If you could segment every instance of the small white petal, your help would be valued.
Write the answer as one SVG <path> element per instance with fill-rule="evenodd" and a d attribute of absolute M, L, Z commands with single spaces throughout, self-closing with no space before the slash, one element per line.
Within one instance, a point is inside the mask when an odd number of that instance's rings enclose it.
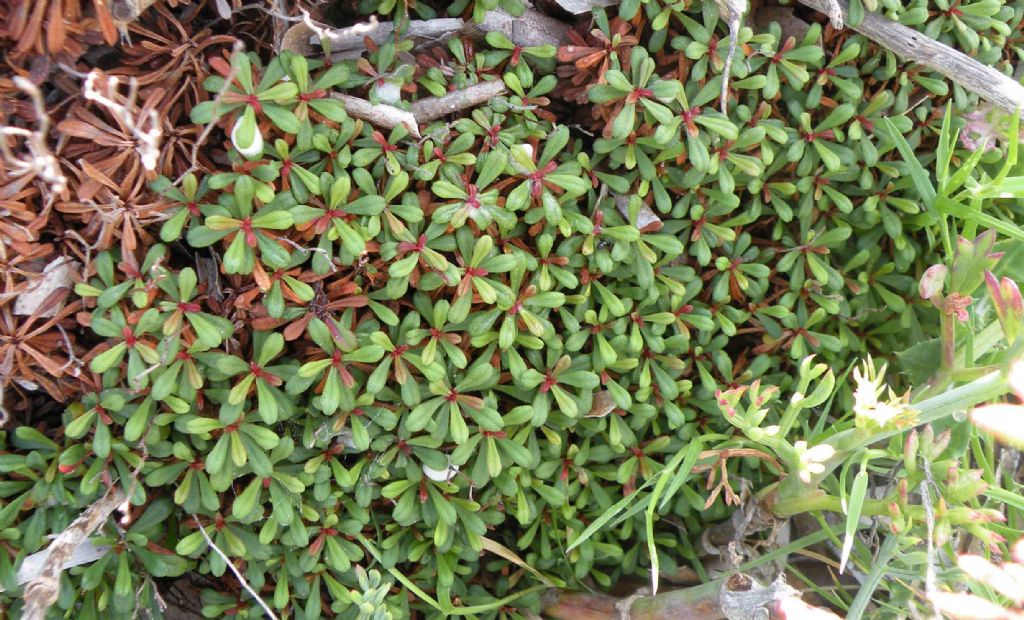
<path fill-rule="evenodd" d="M 245 148 L 239 144 L 237 134 L 241 126 L 243 116 L 239 116 L 231 132 L 231 142 L 241 155 L 247 158 L 252 157 L 261 153 L 264 145 L 263 138 L 257 127 L 252 143 Z"/>
<path fill-rule="evenodd" d="M 460 468 L 456 465 L 449 465 L 448 469 L 440 470 L 434 469 L 424 464 L 422 468 L 424 474 L 429 479 L 436 482 L 446 482 L 451 480 L 458 472 Z"/>

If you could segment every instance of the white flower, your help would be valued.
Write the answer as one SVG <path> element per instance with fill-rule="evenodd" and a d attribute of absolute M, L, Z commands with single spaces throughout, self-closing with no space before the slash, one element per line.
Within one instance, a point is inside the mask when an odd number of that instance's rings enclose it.
<path fill-rule="evenodd" d="M 884 427 L 908 410 L 909 392 L 902 397 L 898 396 L 890 387 L 885 401 L 878 398 L 885 394 L 887 388 L 884 384 L 885 364 L 877 373 L 870 357 L 862 363 L 862 367 L 854 369 L 855 397 L 854 410 L 857 426 L 862 427 L 871 422 L 879 428 Z"/>
<path fill-rule="evenodd" d="M 821 444 L 809 448 L 806 441 L 801 440 L 794 443 L 794 447 L 799 455 L 800 463 L 800 467 L 799 476 L 802 481 L 809 483 L 813 474 L 819 474 L 825 471 L 825 463 L 835 455 L 835 448 L 827 444 Z"/>
<path fill-rule="evenodd" d="M 421 467 L 425 476 L 429 479 L 436 482 L 447 482 L 453 479 L 459 472 L 459 465 L 450 464 L 446 469 L 442 470 L 434 469 L 425 464 Z"/>
<path fill-rule="evenodd" d="M 390 81 L 386 81 L 376 86 L 376 94 L 379 101 L 384 104 L 393 105 L 399 103 L 401 100 L 401 89 L 399 85 Z"/>
<path fill-rule="evenodd" d="M 258 127 L 255 129 L 252 141 L 249 145 L 240 145 L 238 134 L 244 117 L 241 114 L 236 121 L 232 130 L 230 138 L 233 145 L 238 150 L 240 154 L 247 158 L 252 157 L 261 153 L 264 145 L 263 139 Z"/>

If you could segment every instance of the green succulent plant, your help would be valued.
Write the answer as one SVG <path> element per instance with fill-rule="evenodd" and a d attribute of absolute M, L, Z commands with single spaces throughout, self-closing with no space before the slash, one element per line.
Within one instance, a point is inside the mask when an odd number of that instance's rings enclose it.
<path fill-rule="evenodd" d="M 1018 523 L 996 524 L 996 510 L 1022 503 L 1015 490 L 997 489 L 992 443 L 951 416 L 913 432 L 909 402 L 882 390 L 880 365 L 857 366 L 860 356 L 883 355 L 901 370 L 888 379 L 936 412 L 950 395 L 997 396 L 979 377 L 1020 353 L 1019 227 L 1021 180 L 1015 140 L 1004 138 L 986 148 L 960 149 L 957 137 L 1017 135 L 1016 121 L 982 115 L 956 120 L 972 100 L 925 70 L 902 64 L 859 34 L 813 26 L 792 38 L 777 24 L 740 30 L 725 114 L 714 109 L 725 76 L 726 26 L 713 3 L 635 0 L 594 16 L 598 34 L 569 34 L 586 55 L 556 66 L 554 46 L 522 46 L 493 31 L 481 43 L 459 33 L 426 51 L 403 33 L 410 19 L 437 17 L 428 3 L 359 2 L 357 8 L 393 22 L 395 33 L 358 59 L 284 52 L 261 63 L 256 52 L 212 59 L 205 90 L 220 95 L 191 109 L 194 124 L 222 123 L 210 139 L 214 167 L 151 183 L 165 220 L 138 241 L 96 255 L 74 287 L 88 352 L 80 369 L 91 389 L 62 413 L 0 434 L 0 578 L 15 593 L 16 566 L 111 485 L 129 490 L 130 520 L 95 535 L 113 550 L 96 563 L 67 571 L 52 617 L 159 612 L 161 580 L 191 571 L 204 576 L 203 614 L 260 617 L 264 607 L 237 585 L 233 567 L 275 613 L 294 618 L 519 617 L 539 609 L 547 585 L 612 584 L 700 564 L 700 537 L 745 498 L 737 479 L 787 512 L 837 512 L 846 527 L 828 533 L 855 541 L 860 514 L 884 519 L 896 541 L 900 579 L 874 582 L 894 601 L 911 604 L 925 569 L 917 541 L 930 534 L 911 490 L 923 486 L 925 461 L 945 503 L 935 520 L 941 542 L 966 534 L 1000 551 Z M 984 2 L 928 8 L 887 1 L 854 3 L 850 14 L 877 9 L 994 63 L 1015 48 L 1022 12 Z M 420 127 L 379 127 L 346 112 L 335 91 L 398 107 L 499 78 L 508 94 Z M 518 0 L 468 0 L 447 5 L 449 15 L 482 21 L 490 9 L 523 15 Z M 856 544 L 841 557 L 867 573 L 882 562 Z M 888 476 L 911 492 L 881 483 Z"/>

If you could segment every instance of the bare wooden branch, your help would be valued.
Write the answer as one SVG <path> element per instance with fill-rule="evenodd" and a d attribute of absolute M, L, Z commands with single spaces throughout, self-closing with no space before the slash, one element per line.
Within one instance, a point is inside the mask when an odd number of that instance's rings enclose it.
<path fill-rule="evenodd" d="M 417 122 L 426 123 L 435 120 L 453 112 L 478 106 L 507 92 L 507 87 L 501 79 L 496 81 L 482 82 L 450 93 L 441 97 L 432 97 L 419 100 L 412 104 L 412 112 Z"/>
<path fill-rule="evenodd" d="M 907 60 L 916 62 L 941 74 L 1009 114 L 1020 112 L 1024 118 L 1024 85 L 992 67 L 983 64 L 961 52 L 912 29 L 873 12 L 866 12 L 861 23 L 851 28 Z M 829 16 L 833 26 L 849 24 L 848 14 L 849 6 L 847 0 L 797 0 L 802 4 Z M 720 6 L 728 0 L 719 0 Z"/>
<path fill-rule="evenodd" d="M 301 22 L 291 27 L 285 37 L 284 48 L 294 52 L 307 55 L 320 51 L 322 37 L 328 40 L 332 53 L 353 50 L 364 50 L 366 37 L 381 45 L 394 35 L 394 22 L 371 22 L 358 24 L 344 28 L 332 28 L 325 25 L 313 23 L 314 29 L 309 23 Z M 411 20 L 402 37 L 412 39 L 419 44 L 443 41 L 462 30 L 464 23 L 460 18 L 439 18 L 428 20 Z"/>
<path fill-rule="evenodd" d="M 635 595 L 620 599 L 605 595 L 559 590 L 549 590 L 542 599 L 543 617 L 558 620 L 739 620 L 766 617 L 766 609 L 771 609 L 780 620 L 840 620 L 828 610 L 802 602 L 799 591 L 787 585 L 781 576 L 767 586 L 742 573 L 735 573 L 727 578 L 721 578 L 698 586 L 671 591 L 654 596 Z"/>
<path fill-rule="evenodd" d="M 76 547 L 70 557 L 62 566 L 62 571 L 73 567 L 90 563 L 102 558 L 110 551 L 110 547 L 106 545 L 96 545 L 90 539 L 86 539 Z M 49 554 L 48 548 L 27 556 L 22 562 L 16 574 L 16 580 L 19 585 L 26 583 L 37 577 L 40 573 Z M 0 585 L 0 593 L 4 589 Z"/>
<path fill-rule="evenodd" d="M 27 130 L 23 128 L 0 125 L 0 161 L 13 176 L 21 176 L 34 173 L 47 187 L 47 209 L 58 194 L 63 193 L 67 187 L 67 180 L 62 171 L 59 162 L 50 150 L 46 142 L 50 126 L 50 119 L 46 111 L 42 93 L 36 85 L 26 78 L 17 75 L 13 80 L 15 86 L 29 96 L 34 107 L 37 129 Z M 7 141 L 8 135 L 24 139 L 27 156 L 16 155 Z"/>
<path fill-rule="evenodd" d="M 740 28 L 743 16 L 749 7 L 747 0 L 717 0 L 721 16 L 726 20 L 729 26 L 729 47 L 722 75 L 722 80 L 720 96 L 720 106 L 723 114 L 728 115 L 727 107 L 730 81 L 733 60 L 736 52 Z"/>
<path fill-rule="evenodd" d="M 593 8 L 598 7 L 607 7 L 618 3 L 618 0 L 553 0 L 557 5 L 566 11 L 574 15 L 579 15 L 592 12 Z"/>
<path fill-rule="evenodd" d="M 330 95 L 341 102 L 350 116 L 364 120 L 378 127 L 391 129 L 403 123 L 415 139 L 421 138 L 418 125 L 430 122 L 451 113 L 478 106 L 507 92 L 507 88 L 502 80 L 481 83 L 450 93 L 442 97 L 433 97 L 422 99 L 413 103 L 411 112 L 394 106 L 383 104 L 374 104 L 364 99 L 341 93 L 334 93 Z"/>
<path fill-rule="evenodd" d="M 558 20 L 540 13 L 534 10 L 527 10 L 521 17 L 514 17 L 502 9 L 487 12 L 483 22 L 479 24 L 467 24 L 467 28 L 470 32 L 474 30 L 485 33 L 490 32 L 499 32 L 503 34 L 516 45 L 527 47 L 551 44 L 557 46 L 567 41 L 567 36 L 570 26 Z"/>
<path fill-rule="evenodd" d="M 420 139 L 417 120 L 413 113 L 396 107 L 384 104 L 374 104 L 367 100 L 341 93 L 332 93 L 331 96 L 341 102 L 350 116 L 367 121 L 375 126 L 390 129 L 403 123 L 414 138 Z"/>
<path fill-rule="evenodd" d="M 520 18 L 499 9 L 487 13 L 482 24 L 468 23 L 459 18 L 443 18 L 411 21 L 403 34 L 403 38 L 411 38 L 419 48 L 442 42 L 458 34 L 480 37 L 489 32 L 500 32 L 518 46 L 560 45 L 566 42 L 569 25 L 529 8 Z M 321 39 L 329 40 L 332 58 L 346 58 L 361 55 L 365 50 L 365 37 L 369 38 L 380 45 L 394 35 L 394 22 L 369 22 L 342 28 L 335 28 L 307 19 L 290 27 L 283 37 L 283 49 L 305 55 L 312 55 L 321 52 Z M 619 0 L 598 0 L 598 3 L 613 4 Z"/>
<path fill-rule="evenodd" d="M 839 4 L 838 0 L 826 0 L 827 9 L 825 12 L 829 17 L 832 27 L 837 30 L 842 30 L 845 26 L 844 21 L 844 17 L 842 12 L 842 8 Z"/>
<path fill-rule="evenodd" d="M 918 63 L 938 72 L 1006 112 L 1013 114 L 1024 108 L 1024 86 L 990 66 L 985 65 L 956 50 L 925 35 L 876 13 L 866 12 L 860 25 L 850 27 L 875 42 L 891 50 L 901 57 Z M 798 0 L 801 4 L 827 14 L 831 3 L 836 1 L 840 5 L 845 21 L 849 25 L 847 0 Z"/>
<path fill-rule="evenodd" d="M 125 502 L 126 498 L 125 492 L 118 486 L 112 489 L 82 512 L 48 547 L 48 554 L 38 575 L 29 582 L 24 591 L 25 608 L 22 616 L 23 620 L 44 620 L 47 610 L 56 600 L 58 595 L 62 568 L 71 558 L 76 548 L 86 540 L 109 516 L 116 508 Z"/>

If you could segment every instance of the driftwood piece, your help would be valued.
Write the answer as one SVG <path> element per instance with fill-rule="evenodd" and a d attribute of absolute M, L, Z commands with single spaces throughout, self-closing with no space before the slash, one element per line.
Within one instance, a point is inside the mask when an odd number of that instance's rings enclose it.
<path fill-rule="evenodd" d="M 87 539 L 76 545 L 67 561 L 61 566 L 62 570 L 93 562 L 105 556 L 110 550 L 109 546 L 94 544 L 91 540 Z M 16 581 L 20 585 L 30 581 L 38 576 L 43 569 L 50 554 L 50 548 L 31 554 L 24 559 L 16 575 Z M 4 591 L 1 586 L 0 591 Z"/>
<path fill-rule="evenodd" d="M 417 139 L 421 138 L 418 125 L 430 122 L 451 113 L 481 105 L 507 92 L 507 88 L 503 81 L 497 80 L 477 84 L 460 90 L 454 91 L 442 97 L 430 97 L 413 102 L 411 112 L 386 104 L 374 104 L 367 100 L 341 93 L 334 93 L 330 95 L 341 102 L 350 116 L 367 121 L 375 126 L 390 129 L 402 124 L 406 126 L 411 136 Z"/>
<path fill-rule="evenodd" d="M 43 620 L 49 607 L 56 601 L 59 590 L 61 571 L 73 556 L 75 549 L 87 539 L 109 516 L 116 508 L 125 502 L 126 498 L 125 492 L 119 487 L 114 487 L 82 512 L 51 544 L 47 550 L 48 554 L 37 576 L 26 585 L 24 592 L 25 605 L 22 620 Z"/>
<path fill-rule="evenodd" d="M 414 40 L 417 48 L 427 47 L 461 34 L 479 38 L 489 32 L 500 32 L 518 46 L 560 45 L 566 42 L 569 25 L 530 8 L 519 18 L 499 9 L 487 13 L 482 24 L 468 23 L 459 18 L 443 18 L 410 21 L 402 37 Z M 369 38 L 379 45 L 394 36 L 394 22 L 369 22 L 342 28 L 334 28 L 311 20 L 299 22 L 288 29 L 283 38 L 282 48 L 303 55 L 314 55 L 321 51 L 321 41 L 324 37 L 329 41 L 332 59 L 357 57 L 365 51 L 365 38 Z M 597 0 L 598 3 L 613 4 L 619 0 Z"/>
<path fill-rule="evenodd" d="M 534 10 L 527 10 L 521 17 L 515 17 L 501 9 L 487 12 L 482 23 L 478 24 L 466 24 L 470 32 L 476 30 L 484 33 L 493 32 L 500 32 L 516 45 L 526 47 L 539 46 L 548 44 L 558 46 L 567 41 L 568 37 L 569 25 L 554 18 L 542 14 Z"/>
<path fill-rule="evenodd" d="M 485 103 L 494 98 L 506 93 L 508 89 L 502 80 L 483 82 L 450 93 L 441 97 L 431 97 L 418 100 L 412 104 L 412 113 L 418 123 L 427 123 L 457 111 L 474 107 Z"/>
<path fill-rule="evenodd" d="M 727 116 L 728 112 L 727 108 L 729 91 L 729 85 L 732 69 L 732 65 L 736 52 L 740 28 L 742 24 L 743 16 L 749 8 L 748 0 L 716 0 L 718 5 L 721 17 L 727 21 L 729 28 L 729 47 L 724 66 L 720 97 L 720 105 L 722 113 Z"/>
<path fill-rule="evenodd" d="M 358 24 L 344 28 L 332 28 L 326 25 L 313 24 L 321 29 L 319 33 L 303 21 L 291 26 L 285 36 L 285 49 L 304 55 L 314 54 L 320 50 L 321 32 L 328 39 L 332 53 L 365 49 L 365 38 L 369 37 L 375 43 L 382 44 L 394 35 L 394 22 L 374 22 Z M 411 20 L 403 36 L 412 39 L 418 43 L 433 43 L 442 41 L 462 30 L 464 23 L 461 18 L 440 18 L 428 20 Z"/>
<path fill-rule="evenodd" d="M 1024 85 L 992 67 L 983 64 L 961 52 L 930 37 L 873 12 L 866 12 L 860 25 L 849 27 L 907 60 L 913 61 L 937 72 L 1006 112 L 1012 114 L 1020 110 L 1024 118 Z M 802 4 L 829 16 L 832 23 L 849 25 L 848 13 L 850 4 L 845 0 L 797 0 Z M 720 6 L 728 0 L 719 0 Z"/>
<path fill-rule="evenodd" d="M 850 27 L 875 42 L 892 51 L 904 59 L 911 60 L 936 71 L 1004 111 L 1012 114 L 1024 108 L 1024 86 L 990 66 L 984 65 L 955 49 L 876 13 L 866 12 L 860 25 Z M 797 0 L 802 4 L 824 13 L 829 14 L 831 2 L 838 2 L 848 25 L 848 3 L 844 0 Z"/>
<path fill-rule="evenodd" d="M 769 609 L 775 612 L 777 618 L 785 620 L 840 620 L 827 610 L 802 602 L 799 591 L 787 585 L 781 576 L 768 585 L 763 585 L 755 579 L 742 573 L 735 573 L 731 576 L 693 587 L 663 593 L 656 596 L 633 595 L 624 599 L 617 599 L 608 595 L 554 590 L 547 591 L 542 600 L 542 617 L 558 620 L 746 620 L 765 618 Z"/>
<path fill-rule="evenodd" d="M 618 4 L 618 0 L 554 0 L 555 4 L 564 10 L 574 15 L 579 15 L 592 12 L 593 8 L 598 7 L 606 7 Z"/>
<path fill-rule="evenodd" d="M 607 595 L 555 590 L 548 591 L 542 601 L 542 616 L 556 620 L 620 620 L 625 617 L 631 620 L 671 620 L 675 619 L 698 620 L 725 620 L 719 600 L 722 581 L 713 581 L 694 587 L 671 591 L 655 596 L 630 597 L 620 600 Z M 629 607 L 622 606 L 625 601 Z"/>
<path fill-rule="evenodd" d="M 403 123 L 414 138 L 420 139 L 417 120 L 411 112 L 392 106 L 384 104 L 374 104 L 367 100 L 341 93 L 332 93 L 331 97 L 340 101 L 344 106 L 347 113 L 354 118 L 365 120 L 376 126 L 391 129 Z"/>

